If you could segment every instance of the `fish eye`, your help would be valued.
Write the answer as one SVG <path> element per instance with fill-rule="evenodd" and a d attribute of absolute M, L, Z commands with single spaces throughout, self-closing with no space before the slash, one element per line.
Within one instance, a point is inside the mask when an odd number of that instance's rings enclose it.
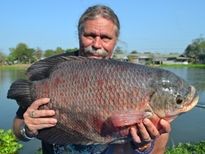
<path fill-rule="evenodd" d="M 177 95 L 176 99 L 176 103 L 179 105 L 181 105 L 183 101 L 183 100 L 180 95 Z"/>

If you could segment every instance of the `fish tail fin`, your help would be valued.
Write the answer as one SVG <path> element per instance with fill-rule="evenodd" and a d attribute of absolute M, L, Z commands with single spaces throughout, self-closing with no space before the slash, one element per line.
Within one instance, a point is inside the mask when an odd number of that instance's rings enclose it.
<path fill-rule="evenodd" d="M 9 89 L 7 94 L 7 98 L 11 99 L 15 99 L 17 101 L 18 105 L 24 108 L 27 108 L 33 101 L 31 95 L 31 90 L 32 82 L 27 80 L 21 80 L 23 79 L 19 80 L 18 80 L 11 84 L 10 89 Z"/>

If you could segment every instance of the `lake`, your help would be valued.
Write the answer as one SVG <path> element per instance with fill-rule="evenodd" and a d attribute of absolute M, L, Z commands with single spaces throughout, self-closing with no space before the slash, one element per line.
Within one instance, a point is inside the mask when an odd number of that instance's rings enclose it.
<path fill-rule="evenodd" d="M 205 132 L 204 134 L 205 128 L 205 109 L 195 108 L 189 112 L 182 115 L 175 120 L 172 124 L 172 129 L 171 136 L 169 142 L 169 146 L 175 145 L 180 142 L 198 142 L 205 139 Z M 20 70 L 12 71 L 6 71 L 0 70 L 0 128 L 7 129 L 12 128 L 12 121 L 16 111 L 18 107 L 15 101 L 6 98 L 8 89 L 9 89 L 10 85 L 13 81 L 17 79 L 24 78 L 24 71 L 18 71 Z M 175 73 L 183 78 L 193 85 L 198 89 L 200 97 L 199 103 L 205 104 L 205 69 L 195 68 L 187 68 L 165 68 Z M 35 139 L 31 141 L 24 143 L 24 147 L 20 154 L 35 153 L 40 146 L 39 140 Z"/>

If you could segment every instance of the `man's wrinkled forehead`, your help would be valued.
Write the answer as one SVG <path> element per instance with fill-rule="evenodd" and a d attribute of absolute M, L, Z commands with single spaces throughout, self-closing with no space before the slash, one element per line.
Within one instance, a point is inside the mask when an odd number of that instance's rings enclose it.
<path fill-rule="evenodd" d="M 98 36 L 102 35 L 113 36 L 113 35 L 117 36 L 116 35 L 117 28 L 111 20 L 108 20 L 104 18 L 99 18 L 97 19 L 91 20 L 87 20 L 84 25 L 83 29 L 83 33 L 85 34 L 89 34 L 100 35 Z"/>

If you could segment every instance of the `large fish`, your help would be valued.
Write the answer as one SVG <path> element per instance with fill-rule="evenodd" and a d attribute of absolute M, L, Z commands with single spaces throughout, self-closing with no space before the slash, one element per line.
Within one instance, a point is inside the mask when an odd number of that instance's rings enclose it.
<path fill-rule="evenodd" d="M 120 141 L 127 141 L 129 134 L 129 128 L 133 125 L 139 122 L 146 117 L 150 118 L 158 128 L 159 117 L 171 121 L 179 115 L 192 109 L 198 103 L 198 96 L 195 88 L 173 73 L 162 69 L 149 67 L 136 64 L 108 59 L 104 59 L 100 60 L 82 57 L 68 56 L 60 56 L 42 60 L 32 65 L 27 71 L 28 80 L 17 80 L 11 86 L 8 92 L 8 98 L 15 99 L 20 106 L 26 108 L 34 101 L 39 98 L 48 97 L 52 100 L 47 105 L 41 106 L 41 109 L 54 109 L 56 112 L 55 117 L 58 121 L 57 126 L 50 128 L 41 130 L 37 137 L 50 143 L 65 144 L 97 144 L 114 143 Z"/>

